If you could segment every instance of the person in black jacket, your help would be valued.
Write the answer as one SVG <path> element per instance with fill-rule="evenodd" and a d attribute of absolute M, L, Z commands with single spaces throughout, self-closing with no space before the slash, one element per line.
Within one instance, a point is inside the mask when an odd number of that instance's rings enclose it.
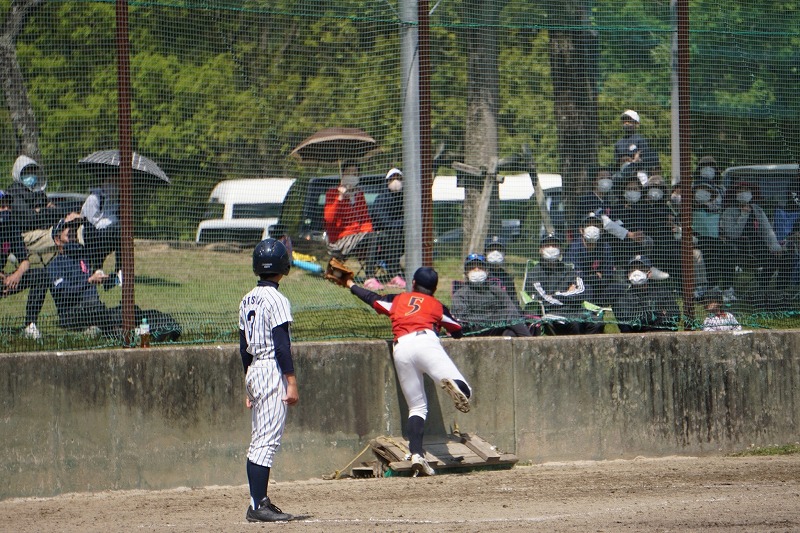
<path fill-rule="evenodd" d="M 501 287 L 505 289 L 512 302 L 518 303 L 514 279 L 504 267 L 505 255 L 505 242 L 502 237 L 495 235 L 487 238 L 484 249 L 487 265 L 488 278 L 497 282 Z"/>
<path fill-rule="evenodd" d="M 540 260 L 528 275 L 524 289 L 526 293 L 541 304 L 545 314 L 557 319 L 547 321 L 556 335 L 569 334 L 603 333 L 603 322 L 591 320 L 588 313 L 583 307 L 583 301 L 591 301 L 590 291 L 571 264 L 563 262 L 561 251 L 563 243 L 560 237 L 553 233 L 549 233 L 540 240 Z"/>
<path fill-rule="evenodd" d="M 680 319 L 680 311 L 677 303 L 672 293 L 663 281 L 655 281 L 651 279 L 650 270 L 652 265 L 649 259 L 643 255 L 636 255 L 628 262 L 628 277 L 629 285 L 613 307 L 615 316 L 619 324 L 619 328 L 622 333 L 631 333 L 675 330 Z"/>
<path fill-rule="evenodd" d="M 637 132 L 641 121 L 639 114 L 632 110 L 627 110 L 621 114 L 623 137 L 616 141 L 614 149 L 615 163 L 619 169 L 626 165 L 629 171 L 633 169 L 649 173 L 654 171 L 659 167 L 658 154 L 650 148 L 647 140 Z"/>
<path fill-rule="evenodd" d="M 465 282 L 453 292 L 451 311 L 454 317 L 462 324 L 465 334 L 480 336 L 531 336 L 530 330 L 518 305 L 510 299 L 505 289 L 488 277 L 486 258 L 480 254 L 470 254 L 466 259 L 464 266 Z"/>
<path fill-rule="evenodd" d="M 12 174 L 13 182 L 6 192 L 11 198 L 12 216 L 23 235 L 24 241 L 29 253 L 29 260 L 33 263 L 45 265 L 52 259 L 56 252 L 55 245 L 52 240 L 50 229 L 61 219 L 66 217 L 70 219 L 81 216 L 77 213 L 68 213 L 48 200 L 45 190 L 47 185 L 47 180 L 42 168 L 35 160 L 22 154 L 16 160 L 12 167 Z"/>
<path fill-rule="evenodd" d="M 398 168 L 392 168 L 386 175 L 387 190 L 380 194 L 376 199 L 371 211 L 374 230 L 378 233 L 378 254 L 377 263 L 383 265 L 389 279 L 387 287 L 405 288 L 406 284 L 400 264 L 400 259 L 404 251 L 404 213 L 402 188 L 403 184 L 403 174 Z"/>
<path fill-rule="evenodd" d="M 25 327 L 22 332 L 25 337 L 36 340 L 42 337 L 36 323 L 47 292 L 47 277 L 43 269 L 39 268 L 31 269 L 27 249 L 23 241 L 20 228 L 12 215 L 13 211 L 11 197 L 0 190 L 0 298 L 16 294 L 26 289 L 30 289 L 26 305 Z M 16 258 L 17 268 L 7 275 L 3 270 L 11 254 Z"/>

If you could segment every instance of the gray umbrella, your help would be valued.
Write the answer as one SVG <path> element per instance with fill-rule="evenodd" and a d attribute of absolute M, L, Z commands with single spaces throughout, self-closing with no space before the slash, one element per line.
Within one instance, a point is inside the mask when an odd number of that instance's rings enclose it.
<path fill-rule="evenodd" d="M 78 165 L 83 165 L 88 167 L 92 167 L 96 170 L 102 170 L 108 167 L 120 167 L 120 159 L 119 150 L 99 150 L 78 161 Z M 169 185 L 170 179 L 158 165 L 152 160 L 133 151 L 132 156 L 132 169 L 146 175 L 155 177 Z"/>
<path fill-rule="evenodd" d="M 359 160 L 364 159 L 379 149 L 375 140 L 361 129 L 334 127 L 321 130 L 308 137 L 292 151 L 291 155 L 305 162 L 332 163 L 340 163 L 347 159 Z"/>

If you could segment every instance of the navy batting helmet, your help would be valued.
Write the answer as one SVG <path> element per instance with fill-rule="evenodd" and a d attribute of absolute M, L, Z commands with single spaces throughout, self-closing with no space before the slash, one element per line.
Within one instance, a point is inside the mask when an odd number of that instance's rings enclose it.
<path fill-rule="evenodd" d="M 257 276 L 275 274 L 288 274 L 291 266 L 290 261 L 289 254 L 283 243 L 273 238 L 267 238 L 259 243 L 255 248 L 253 252 L 253 271 Z"/>

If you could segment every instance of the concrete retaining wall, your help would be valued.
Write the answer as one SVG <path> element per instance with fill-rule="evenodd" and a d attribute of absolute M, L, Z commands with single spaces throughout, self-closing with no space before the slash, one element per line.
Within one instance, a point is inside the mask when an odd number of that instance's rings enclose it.
<path fill-rule="evenodd" d="M 767 331 L 742 334 L 690 333 L 520 339 L 445 340 L 446 347 L 476 391 L 473 412 L 458 413 L 445 395 L 428 382 L 431 407 L 427 425 L 428 434 L 448 432 L 456 423 L 462 432 L 474 432 L 525 461 L 608 459 L 649 455 L 718 453 L 759 445 L 796 443 L 800 430 L 800 332 Z M 237 345 L 185 347 L 0 356 L 0 476 L 0 498 L 82 491 L 245 483 L 245 453 L 249 437 L 249 413 L 244 406 L 243 375 Z M 295 344 L 301 403 L 291 411 L 273 480 L 311 479 L 344 467 L 376 435 L 401 435 L 406 411 L 391 364 L 389 345 L 383 340 Z"/>

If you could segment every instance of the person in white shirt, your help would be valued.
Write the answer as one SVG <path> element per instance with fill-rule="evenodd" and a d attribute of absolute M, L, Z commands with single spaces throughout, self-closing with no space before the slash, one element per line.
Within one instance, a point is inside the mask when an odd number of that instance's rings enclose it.
<path fill-rule="evenodd" d="M 705 319 L 703 323 L 703 331 L 740 331 L 742 328 L 733 314 L 723 309 L 723 295 L 721 291 L 717 289 L 712 289 L 706 293 L 704 300 L 704 307 L 709 314 Z"/>

